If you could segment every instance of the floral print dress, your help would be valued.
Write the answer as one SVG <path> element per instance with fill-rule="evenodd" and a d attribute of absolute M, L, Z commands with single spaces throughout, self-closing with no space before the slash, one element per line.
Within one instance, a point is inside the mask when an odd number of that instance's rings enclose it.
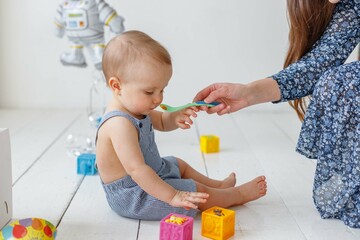
<path fill-rule="evenodd" d="M 305 116 L 296 150 L 307 157 L 317 159 L 313 190 L 313 196 L 314 202 L 322 218 L 332 218 L 341 219 L 347 226 L 360 228 L 360 61 L 343 64 L 360 41 L 360 0 L 342 0 L 336 6 L 332 20 L 321 38 L 316 42 L 311 51 L 295 63 L 271 77 L 278 82 L 280 89 L 282 102 L 311 95 L 312 97 Z"/>

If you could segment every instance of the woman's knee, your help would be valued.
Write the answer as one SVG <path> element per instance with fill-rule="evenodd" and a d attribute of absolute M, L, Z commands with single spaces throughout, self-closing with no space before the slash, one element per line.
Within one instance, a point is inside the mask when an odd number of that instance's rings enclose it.
<path fill-rule="evenodd" d="M 346 64 L 342 65 L 327 71 L 321 76 L 318 82 L 315 86 L 314 95 L 318 94 L 325 98 L 333 98 L 334 101 L 334 96 L 344 97 L 348 99 L 352 99 L 352 98 L 360 96 L 360 62 L 359 61 Z"/>

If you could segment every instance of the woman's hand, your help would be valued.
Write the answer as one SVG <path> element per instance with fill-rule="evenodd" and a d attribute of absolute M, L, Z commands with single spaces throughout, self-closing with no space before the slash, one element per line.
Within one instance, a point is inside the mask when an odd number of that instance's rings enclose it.
<path fill-rule="evenodd" d="M 209 86 L 202 90 L 195 96 L 194 101 L 200 101 L 202 100 L 208 103 L 215 101 L 222 103 L 211 108 L 205 107 L 200 107 L 201 110 L 205 110 L 208 113 L 216 113 L 219 115 L 235 112 L 241 109 L 257 104 L 268 102 L 277 101 L 281 101 L 281 96 L 280 89 L 278 83 L 274 79 L 270 78 L 266 78 L 254 81 L 247 84 L 221 83 L 216 83 Z"/>
<path fill-rule="evenodd" d="M 210 194 L 197 192 L 192 192 L 176 191 L 176 193 L 175 195 L 169 204 L 172 206 L 177 207 L 182 207 L 188 210 L 191 208 L 196 209 L 198 208 L 198 204 L 201 203 L 205 203 L 207 200 Z"/>
<path fill-rule="evenodd" d="M 249 102 L 246 96 L 247 91 L 247 87 L 243 84 L 223 83 L 216 83 L 209 86 L 202 90 L 195 96 L 194 101 L 200 101 L 202 100 L 208 103 L 215 101 L 222 103 L 211 108 L 205 107 L 200 107 L 201 110 L 205 110 L 208 113 L 216 113 L 219 115 L 221 115 L 237 111 L 248 106 L 249 106 Z"/>

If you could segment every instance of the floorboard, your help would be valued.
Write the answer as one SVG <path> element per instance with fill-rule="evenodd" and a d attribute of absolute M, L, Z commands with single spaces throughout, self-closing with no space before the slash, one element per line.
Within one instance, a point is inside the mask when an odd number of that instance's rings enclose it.
<path fill-rule="evenodd" d="M 340 220 L 321 220 L 312 201 L 312 185 L 316 162 L 305 158 L 294 151 L 301 126 L 295 114 L 289 111 L 265 112 L 243 110 L 243 111 L 222 117 L 201 113 L 190 130 L 178 130 L 171 132 L 155 132 L 161 156 L 172 155 L 183 159 L 200 172 L 213 178 L 222 179 L 226 177 L 232 172 L 236 173 L 238 185 L 248 181 L 259 175 L 266 175 L 268 183 L 268 194 L 262 198 L 244 205 L 231 208 L 236 212 L 235 236 L 230 239 L 245 239 L 249 240 L 268 239 L 307 239 L 311 240 L 360 239 L 360 230 L 346 227 Z M 123 218 L 115 214 L 108 205 L 98 176 L 84 176 L 76 174 L 76 157 L 69 149 L 77 144 L 70 145 L 68 139 L 70 135 L 79 136 L 78 145 L 87 137 L 93 137 L 95 131 L 83 110 L 28 110 L 0 109 L 0 127 L 10 128 L 13 169 L 13 191 L 14 219 L 33 217 L 45 218 L 58 227 L 58 240 L 130 239 L 150 240 L 159 238 L 159 221 L 141 221 Z M 212 154 L 201 154 L 199 144 L 199 135 L 215 134 L 220 137 L 220 152 Z M 201 215 L 195 217 L 193 239 L 207 239 L 201 236 Z"/>
<path fill-rule="evenodd" d="M 238 116 L 227 115 L 220 117 L 214 115 L 210 116 L 205 116 L 207 119 L 199 119 L 199 132 L 201 135 L 214 134 L 220 138 L 220 152 L 213 154 L 205 154 L 204 156 L 210 177 L 221 179 L 225 177 L 231 172 L 235 172 L 237 177 L 237 183 L 242 184 L 260 175 L 265 175 L 268 179 L 268 194 L 263 198 L 246 204 L 241 206 L 231 208 L 236 211 L 236 231 L 234 239 L 258 239 L 261 235 L 266 236 L 271 233 L 276 239 L 288 239 L 290 231 L 292 239 L 304 239 L 303 233 L 277 191 L 274 184 L 268 176 L 267 171 L 262 164 L 257 155 L 254 151 L 248 138 L 246 138 L 249 128 L 238 125 L 237 119 L 243 119 L 242 115 Z M 276 217 L 277 221 L 272 221 Z"/>
<path fill-rule="evenodd" d="M 78 239 L 95 240 L 104 239 L 108 240 L 127 239 L 136 239 L 139 226 L 139 220 L 137 220 L 122 218 L 112 211 L 108 205 L 98 176 L 86 176 L 65 214 L 64 215 L 58 228 L 58 235 L 57 239 Z"/>

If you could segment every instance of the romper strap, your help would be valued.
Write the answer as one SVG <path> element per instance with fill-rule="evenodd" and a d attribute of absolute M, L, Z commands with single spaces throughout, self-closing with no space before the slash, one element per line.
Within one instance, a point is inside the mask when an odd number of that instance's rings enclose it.
<path fill-rule="evenodd" d="M 115 110 L 116 111 L 112 111 L 105 114 L 102 118 L 97 129 L 95 141 L 95 145 L 96 144 L 98 136 L 98 132 L 100 128 L 105 122 L 111 118 L 116 117 L 124 117 L 130 120 L 138 130 L 138 124 L 139 124 L 137 119 L 136 119 L 130 115 L 121 111 Z"/>

